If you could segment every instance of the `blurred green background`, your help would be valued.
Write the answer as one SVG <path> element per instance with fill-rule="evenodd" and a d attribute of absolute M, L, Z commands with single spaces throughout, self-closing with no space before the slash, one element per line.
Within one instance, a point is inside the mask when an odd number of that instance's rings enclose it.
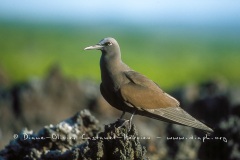
<path fill-rule="evenodd" d="M 108 5 L 99 6 L 96 4 L 94 8 L 84 8 L 92 3 L 87 1 L 84 7 L 80 2 L 70 1 L 65 10 L 55 10 L 62 7 L 67 3 L 62 1 L 46 4 L 47 8 L 33 2 L 27 1 L 28 5 L 15 4 L 15 8 L 5 0 L 0 8 L 0 68 L 8 77 L 11 83 L 20 82 L 33 77 L 43 77 L 53 64 L 57 64 L 62 68 L 63 72 L 66 76 L 72 77 L 80 79 L 87 78 L 93 79 L 100 82 L 99 61 L 101 55 L 99 51 L 84 51 L 83 48 L 97 43 L 103 38 L 110 36 L 116 38 L 121 47 L 123 61 L 135 70 L 145 75 L 160 84 L 162 87 L 169 88 L 175 87 L 189 83 L 193 83 L 214 78 L 223 78 L 234 84 L 240 82 L 239 67 L 240 69 L 240 32 L 239 28 L 240 24 L 238 10 L 235 4 L 230 4 L 224 1 L 222 5 L 216 7 L 214 3 L 209 4 L 205 1 L 194 5 L 201 8 L 195 11 L 191 6 L 183 3 L 180 7 L 176 8 L 177 4 L 165 4 L 165 10 L 161 11 L 161 6 L 156 6 L 157 2 L 147 2 L 138 6 L 136 2 L 131 2 L 130 6 L 124 10 L 125 5 L 116 5 L 111 10 L 104 13 L 100 12 L 103 7 L 108 7 Z M 114 2 L 107 1 L 102 4 L 110 3 L 114 6 Z M 52 14 L 50 7 L 55 7 Z M 151 13 L 142 14 L 147 10 Z M 20 12 L 28 10 L 25 13 Z M 40 13 L 45 13 L 50 15 L 41 14 Z M 61 15 L 67 15 L 62 18 Z M 75 6 L 72 10 L 71 6 Z M 209 6 L 204 10 L 205 6 Z M 132 6 L 133 10 L 129 10 Z M 186 13 L 182 11 L 186 9 Z M 60 16 L 56 16 L 59 12 Z"/>

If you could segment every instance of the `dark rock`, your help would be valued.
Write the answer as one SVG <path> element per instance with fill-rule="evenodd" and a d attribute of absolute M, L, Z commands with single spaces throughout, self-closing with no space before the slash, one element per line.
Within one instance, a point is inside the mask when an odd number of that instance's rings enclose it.
<path fill-rule="evenodd" d="M 128 131 L 128 126 L 121 126 L 122 122 L 118 121 L 116 122 L 105 126 L 105 131 L 100 133 L 97 137 L 91 138 L 88 142 L 88 146 L 84 148 L 86 149 L 81 150 L 80 159 L 106 159 L 117 160 L 134 159 L 138 160 L 147 159 L 146 154 L 145 156 L 146 150 L 144 147 L 142 147 L 139 141 L 139 137 L 135 127 L 133 124 L 130 131 Z"/>
<path fill-rule="evenodd" d="M 71 116 L 80 110 L 90 108 L 93 113 L 97 111 L 100 105 L 104 105 L 107 103 L 102 103 L 102 98 L 99 89 L 98 85 L 92 81 L 88 80 L 78 81 L 78 80 L 66 78 L 61 72 L 60 68 L 57 66 L 53 66 L 44 80 L 34 78 L 22 83 L 15 84 L 9 88 L 0 86 L 0 142 L 0 150 L 6 145 L 13 134 L 18 133 L 21 129 L 25 127 L 30 128 L 34 130 L 39 130 L 41 127 L 51 123 L 55 124 L 64 119 Z"/>
<path fill-rule="evenodd" d="M 168 125 L 167 130 L 167 137 L 169 137 L 169 138 L 166 142 L 168 149 L 168 157 L 172 159 L 197 159 L 197 153 L 201 143 L 201 141 L 197 140 L 194 139 L 196 137 L 193 129 L 188 127 L 177 125 Z M 193 139 L 189 139 L 192 137 Z"/>
<path fill-rule="evenodd" d="M 55 134 L 63 136 L 69 135 L 74 136 L 70 128 L 74 128 L 71 124 L 78 124 L 76 128 L 82 132 L 78 136 L 79 139 L 58 140 L 54 139 L 48 140 L 21 140 L 21 138 L 12 141 L 1 153 L 5 158 L 11 155 L 26 155 L 22 158 L 29 159 L 92 159 L 107 159 L 107 157 L 115 158 L 119 159 L 137 157 L 144 154 L 144 149 L 141 151 L 137 141 L 127 141 L 119 139 L 115 140 L 100 139 L 96 140 L 82 139 L 81 137 L 84 132 L 84 137 L 102 136 L 126 133 L 125 126 L 116 129 L 117 123 L 106 126 L 104 132 L 100 133 L 99 126 L 113 122 L 121 113 L 107 103 L 102 97 L 99 91 L 99 85 L 91 80 L 84 80 L 80 81 L 66 77 L 62 73 L 59 67 L 54 65 L 44 79 L 31 79 L 25 82 L 14 84 L 9 90 L 8 81 L 0 81 L 0 148 L 3 148 L 13 136 L 25 127 L 30 128 L 36 131 L 40 130 L 37 134 L 25 129 L 17 136 L 22 137 L 26 134 L 33 138 Z M 148 140 L 139 140 L 147 149 L 147 156 L 153 159 L 238 159 L 239 151 L 239 137 L 240 93 L 240 86 L 227 86 L 224 81 L 218 81 L 214 80 L 203 83 L 199 85 L 189 84 L 185 87 L 172 90 L 174 92 L 168 92 L 181 102 L 181 107 L 198 119 L 213 128 L 216 132 L 210 137 L 226 137 L 228 143 L 218 140 L 214 140 L 203 142 L 196 140 L 189 140 L 173 141 L 162 138 L 156 140 L 154 137 L 187 137 L 192 136 L 200 137 L 204 136 L 196 130 L 183 126 L 173 125 L 148 118 L 147 117 L 135 116 L 133 122 L 138 127 L 138 131 L 140 135 L 153 137 Z M 86 113 L 79 115 L 57 124 L 61 120 L 66 118 L 85 108 L 90 110 L 99 120 L 99 124 L 95 123 L 94 118 Z M 129 131 L 128 135 L 137 135 L 136 131 Z M 112 147 L 117 144 L 119 147 Z M 49 123 L 58 125 L 48 125 Z M 41 127 L 47 125 L 44 129 Z"/>
<path fill-rule="evenodd" d="M 98 121 L 90 114 L 88 110 L 84 110 L 79 112 L 71 118 L 61 122 L 55 126 L 52 125 L 46 126 L 42 129 L 36 134 L 29 130 L 25 129 L 18 135 L 14 135 L 16 139 L 12 140 L 9 145 L 5 147 L 5 149 L 0 152 L 0 155 L 6 159 L 21 159 L 28 158 L 33 159 L 37 157 L 38 158 L 46 156 L 58 155 L 62 152 L 69 150 L 75 146 L 79 144 L 85 143 L 87 140 L 81 138 L 84 133 L 87 136 L 95 136 L 100 131 L 100 127 L 98 125 Z"/>
<path fill-rule="evenodd" d="M 228 92 L 226 84 L 221 81 L 215 81 L 209 81 L 204 83 L 200 85 L 200 91 L 199 98 L 194 101 L 196 102 L 193 102 L 189 111 L 193 116 L 200 120 L 202 120 L 207 124 L 214 128 L 214 126 L 218 125 L 221 121 L 227 118 L 230 112 L 230 102 L 228 94 Z"/>
<path fill-rule="evenodd" d="M 207 97 L 203 99 L 200 99 L 194 102 L 191 107 L 190 112 L 193 116 L 200 120 L 204 120 L 206 124 L 207 124 L 212 127 L 216 126 L 220 122 L 228 117 L 230 110 L 230 103 L 227 97 L 225 96 L 218 96 L 214 97 Z M 213 115 L 215 116 L 212 116 Z"/>
<path fill-rule="evenodd" d="M 240 117 L 234 116 L 230 116 L 225 120 L 220 123 L 219 124 L 211 138 L 216 139 L 217 137 L 217 140 L 209 140 L 202 144 L 199 150 L 198 154 L 200 159 L 209 160 L 226 160 L 224 159 L 233 160 L 239 160 L 240 158 L 240 146 L 239 148 L 240 140 L 240 125 L 239 120 L 240 122 Z"/>
<path fill-rule="evenodd" d="M 232 107 L 231 111 L 231 115 L 233 115 L 239 117 L 240 117 L 240 104 L 237 105 Z"/>
<path fill-rule="evenodd" d="M 145 148 L 141 146 L 139 141 L 139 137 L 134 125 L 131 126 L 131 130 L 128 131 L 129 126 L 121 125 L 124 124 L 120 121 L 105 126 L 105 131 L 100 133 L 99 134 L 100 128 L 98 125 L 98 121 L 86 110 L 83 110 L 75 115 L 75 116 L 60 123 L 55 126 L 51 125 L 47 126 L 42 129 L 36 134 L 29 130 L 25 129 L 20 133 L 16 139 L 12 140 L 6 148 L 0 152 L 0 158 L 8 160 L 13 159 L 47 159 L 45 160 L 54 159 L 64 160 L 71 159 L 86 159 L 90 160 L 101 159 L 121 160 L 130 159 L 134 159 L 138 160 L 147 159 L 145 154 L 146 152 Z"/>

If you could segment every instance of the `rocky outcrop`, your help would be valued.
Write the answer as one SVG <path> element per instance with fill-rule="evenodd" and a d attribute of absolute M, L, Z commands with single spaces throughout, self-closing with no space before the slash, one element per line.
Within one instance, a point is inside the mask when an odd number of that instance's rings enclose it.
<path fill-rule="evenodd" d="M 25 129 L 19 134 L 15 134 L 13 140 L 0 153 L 0 159 L 26 159 L 33 160 L 40 159 L 47 160 L 52 159 L 67 160 L 71 159 L 80 160 L 86 159 L 91 160 L 101 159 L 106 160 L 106 159 L 117 160 L 134 159 L 138 160 L 147 159 L 145 155 L 146 151 L 139 141 L 138 133 L 133 124 L 129 130 L 129 126 L 125 125 L 121 120 L 105 126 L 104 131 L 100 132 L 99 124 L 95 117 L 92 116 L 88 110 L 83 110 L 71 118 L 61 122 L 56 125 L 50 125 L 46 126 L 37 133 L 35 134 L 32 130 Z"/>
<path fill-rule="evenodd" d="M 216 131 L 203 142 L 202 140 L 206 135 L 188 127 L 173 125 L 137 115 L 133 117 L 133 122 L 136 126 L 138 133 L 143 136 L 148 136 L 152 138 L 145 140 L 139 140 L 143 146 L 145 146 L 147 151 L 146 155 L 151 159 L 235 159 L 240 159 L 239 138 L 240 128 L 239 124 L 240 110 L 240 86 L 230 86 L 224 81 L 218 81 L 214 80 L 199 84 L 190 84 L 181 88 L 175 88 L 172 92 L 168 92 L 179 100 L 183 108 L 192 115 L 212 128 Z M 28 141 L 13 140 L 9 145 L 9 141 L 16 134 L 26 127 L 35 131 L 42 130 L 37 133 L 30 132 L 29 130 L 24 130 L 17 136 L 22 137 L 26 132 L 34 137 L 43 132 L 42 131 L 48 128 L 49 133 L 55 133 L 54 128 L 59 129 L 70 125 L 65 122 L 50 126 L 49 124 L 56 124 L 60 121 L 75 114 L 81 110 L 87 109 L 100 121 L 95 125 L 103 128 L 104 124 L 108 124 L 113 122 L 119 117 L 121 113 L 104 101 L 99 91 L 99 85 L 92 81 L 88 80 L 78 80 L 65 77 L 57 66 L 53 66 L 49 73 L 44 79 L 31 79 L 25 82 L 16 84 L 10 87 L 6 77 L 0 80 L 0 149 L 6 150 L 8 146 L 19 141 L 19 145 L 23 144 L 26 145 Z M 109 145 L 108 150 L 122 156 L 145 154 L 139 150 L 134 152 L 129 150 L 113 151 L 111 147 L 119 144 L 109 144 L 114 142 L 100 139 L 95 141 L 91 140 L 75 141 L 68 141 L 67 145 L 62 141 L 54 141 L 42 148 L 46 148 L 44 155 L 37 147 L 31 150 L 31 155 L 36 155 L 39 151 L 41 154 L 41 158 L 59 155 L 59 157 L 74 155 L 75 157 L 91 155 L 92 147 L 95 147 L 99 156 L 103 154 L 106 155 L 103 151 L 103 146 Z M 109 125 L 110 131 L 106 125 L 105 131 L 96 128 L 96 133 L 89 131 L 93 136 L 100 135 L 105 136 L 104 133 L 123 133 L 126 131 L 120 131 L 125 128 L 114 128 L 113 126 L 118 124 L 114 123 Z M 181 140 L 175 140 L 167 139 L 167 137 L 185 137 Z M 129 147 L 139 144 L 136 142 L 132 142 L 127 145 Z M 65 148 L 63 145 L 76 147 Z M 157 140 L 156 137 L 163 137 Z M 42 126 L 48 126 L 43 129 Z M 194 139 L 185 139 L 190 137 Z M 79 130 L 83 133 L 86 131 Z M 124 116 L 127 118 L 128 114 Z M 90 127 L 84 127 L 85 129 Z"/>

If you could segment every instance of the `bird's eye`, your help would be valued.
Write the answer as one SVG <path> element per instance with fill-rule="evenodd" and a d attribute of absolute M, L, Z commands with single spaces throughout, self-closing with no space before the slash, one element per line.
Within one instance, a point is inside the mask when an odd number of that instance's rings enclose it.
<path fill-rule="evenodd" d="M 105 45 L 107 46 L 111 46 L 113 44 L 110 42 L 106 42 Z"/>

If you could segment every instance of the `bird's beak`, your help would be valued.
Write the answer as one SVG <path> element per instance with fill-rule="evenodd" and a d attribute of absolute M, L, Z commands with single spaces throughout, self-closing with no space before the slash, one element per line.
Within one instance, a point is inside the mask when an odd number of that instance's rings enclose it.
<path fill-rule="evenodd" d="M 98 44 L 84 48 L 84 50 L 99 50 L 103 48 L 103 46 L 99 44 Z"/>

